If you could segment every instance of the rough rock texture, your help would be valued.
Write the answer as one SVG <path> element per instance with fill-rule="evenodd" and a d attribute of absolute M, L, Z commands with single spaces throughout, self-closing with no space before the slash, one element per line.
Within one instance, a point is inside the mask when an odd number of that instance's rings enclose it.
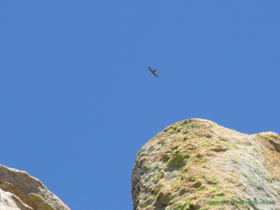
<path fill-rule="evenodd" d="M 132 188 L 133 210 L 189 210 L 202 209 L 206 210 L 215 209 L 225 209 L 280 210 L 280 136 L 273 132 L 267 132 L 251 135 L 243 134 L 231 129 L 224 128 L 209 120 L 195 119 L 191 119 L 176 123 L 166 128 L 143 146 L 137 154 L 132 175 Z"/>
<path fill-rule="evenodd" d="M 63 203 L 59 198 L 52 193 L 43 185 L 41 181 L 31 176 L 26 172 L 6 167 L 7 166 L 0 165 L 0 210 L 70 210 L 70 208 Z"/>

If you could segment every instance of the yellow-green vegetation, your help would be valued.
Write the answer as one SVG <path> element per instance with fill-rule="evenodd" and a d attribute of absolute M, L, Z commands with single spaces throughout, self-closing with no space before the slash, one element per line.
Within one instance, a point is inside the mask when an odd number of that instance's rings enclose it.
<path fill-rule="evenodd" d="M 141 148 L 138 152 L 137 155 L 140 155 L 141 153 L 144 149 L 145 148 Z"/>
<path fill-rule="evenodd" d="M 182 132 L 183 134 L 187 134 L 189 131 L 190 130 L 205 129 L 206 131 L 207 127 L 208 126 L 205 126 L 204 122 L 200 120 L 196 119 L 189 119 L 191 120 L 187 120 L 179 122 L 167 128 L 165 131 L 168 134 L 172 134 Z M 208 134 L 205 134 L 208 138 L 211 137 L 211 134 L 207 133 Z"/>
<path fill-rule="evenodd" d="M 192 199 L 191 197 L 186 199 L 185 199 L 182 201 L 175 203 L 174 208 L 176 210 L 190 210 L 190 203 Z"/>
<path fill-rule="evenodd" d="M 182 183 L 180 179 L 177 178 L 173 180 L 175 181 L 172 182 L 172 186 L 171 186 L 174 191 L 178 191 L 182 186 Z"/>
<path fill-rule="evenodd" d="M 194 183 L 194 187 L 197 188 L 198 188 L 203 184 L 198 180 L 197 179 Z"/>
<path fill-rule="evenodd" d="M 276 178 L 269 176 L 265 178 L 267 179 L 266 180 L 270 182 L 271 184 L 275 179 Z"/>
<path fill-rule="evenodd" d="M 141 165 L 148 159 L 146 157 L 142 157 L 144 158 L 140 159 L 140 165 Z"/>
<path fill-rule="evenodd" d="M 222 136 L 218 137 L 218 138 L 223 141 L 227 141 L 230 140 L 225 137 L 220 137 Z"/>
<path fill-rule="evenodd" d="M 173 198 L 173 197 L 169 191 L 160 191 L 157 196 L 157 202 L 161 204 L 162 205 L 168 205 L 171 201 Z"/>
<path fill-rule="evenodd" d="M 180 154 L 176 154 L 176 155 L 172 157 L 170 161 L 168 161 L 167 165 L 169 166 L 173 166 L 182 167 L 184 163 L 184 157 Z"/>
<path fill-rule="evenodd" d="M 11 192 L 12 193 L 21 199 L 22 201 L 23 202 L 28 205 L 34 209 L 39 210 L 54 210 L 51 206 L 46 203 L 41 197 L 35 194 L 31 194 L 25 195 L 23 192 L 13 185 L 7 182 L 3 182 L 0 184 L 0 188 L 5 191 Z"/>
<path fill-rule="evenodd" d="M 191 175 L 188 179 L 188 181 L 194 182 L 198 179 L 196 178 L 195 177 Z"/>
<path fill-rule="evenodd" d="M 171 158 L 166 154 L 162 157 L 162 159 L 165 163 L 166 162 Z"/>
<path fill-rule="evenodd" d="M 208 179 L 207 182 L 210 184 L 214 185 L 218 184 L 218 180 L 215 178 L 210 178 L 212 179 Z"/>
<path fill-rule="evenodd" d="M 150 197 L 145 200 L 141 202 L 140 203 L 141 206 L 143 207 L 147 207 L 151 205 L 155 200 L 156 199 L 152 196 Z"/>
<path fill-rule="evenodd" d="M 218 192 L 218 193 L 213 194 L 212 193 L 211 198 L 215 198 L 213 199 L 218 198 L 225 196 L 226 195 L 222 192 Z"/>
<path fill-rule="evenodd" d="M 171 150 L 174 150 L 178 148 L 180 146 L 177 145 L 173 147 L 172 146 Z"/>
<path fill-rule="evenodd" d="M 261 133 L 260 136 L 264 136 L 265 139 L 275 148 L 277 152 L 280 152 L 280 144 L 276 142 L 278 141 L 277 140 L 275 140 L 279 138 L 277 134 L 270 132 L 266 132 L 268 133 Z"/>
<path fill-rule="evenodd" d="M 184 188 L 180 190 L 179 193 L 180 196 L 184 194 L 186 191 Z"/>
<path fill-rule="evenodd" d="M 54 210 L 51 206 L 46 203 L 45 202 L 41 197 L 34 194 L 31 194 L 29 195 L 25 198 L 22 199 L 22 201 L 35 209 L 40 210 Z"/>
<path fill-rule="evenodd" d="M 159 189 L 165 186 L 166 184 L 167 183 L 163 180 L 160 180 L 157 185 L 157 186 Z"/>

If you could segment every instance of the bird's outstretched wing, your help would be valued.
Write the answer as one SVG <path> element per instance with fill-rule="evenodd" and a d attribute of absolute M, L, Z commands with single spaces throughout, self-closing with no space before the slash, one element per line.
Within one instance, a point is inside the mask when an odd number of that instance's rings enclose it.
<path fill-rule="evenodd" d="M 152 70 L 148 65 L 148 67 L 151 72 L 152 73 L 157 77 L 159 76 L 154 72 L 157 70 Z"/>
<path fill-rule="evenodd" d="M 153 71 L 153 74 L 157 77 L 159 76 Z"/>

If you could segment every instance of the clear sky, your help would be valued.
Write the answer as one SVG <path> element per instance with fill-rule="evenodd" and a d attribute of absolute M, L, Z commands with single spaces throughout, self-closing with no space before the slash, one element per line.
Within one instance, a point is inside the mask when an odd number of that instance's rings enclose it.
<path fill-rule="evenodd" d="M 189 0 L 173 1 L 169 0 L 115 1 L 110 0 L 60 1 L 55 0 L 41 1 L 0 1 L 0 114 L 1 164 L 24 171 L 41 180 L 43 184 L 73 210 L 93 209 L 104 210 L 132 210 L 131 185 L 131 176 L 136 154 L 145 143 L 166 127 L 176 122 L 191 118 L 209 119 L 221 125 L 245 133 L 251 134 L 268 131 L 280 132 L 280 1 L 232 0 Z M 157 70 L 158 78 L 152 75 L 147 66 Z"/>

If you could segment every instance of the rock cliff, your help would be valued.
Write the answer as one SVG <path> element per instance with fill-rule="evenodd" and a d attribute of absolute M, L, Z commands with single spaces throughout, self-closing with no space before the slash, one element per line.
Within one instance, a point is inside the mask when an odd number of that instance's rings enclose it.
<path fill-rule="evenodd" d="M 26 172 L 6 167 L 7 166 L 0 165 L 0 209 L 3 210 L 70 210 L 70 208 L 63 203 L 59 198 L 52 193 L 43 185 L 41 181 L 31 176 Z"/>
<path fill-rule="evenodd" d="M 267 132 L 250 135 L 244 134 L 218 125 L 212 121 L 200 119 L 188 119 L 174 124 L 166 128 L 145 144 L 137 154 L 132 174 L 132 186 L 133 210 L 197 210 L 226 209 L 280 210 L 280 136 L 273 132 Z"/>

